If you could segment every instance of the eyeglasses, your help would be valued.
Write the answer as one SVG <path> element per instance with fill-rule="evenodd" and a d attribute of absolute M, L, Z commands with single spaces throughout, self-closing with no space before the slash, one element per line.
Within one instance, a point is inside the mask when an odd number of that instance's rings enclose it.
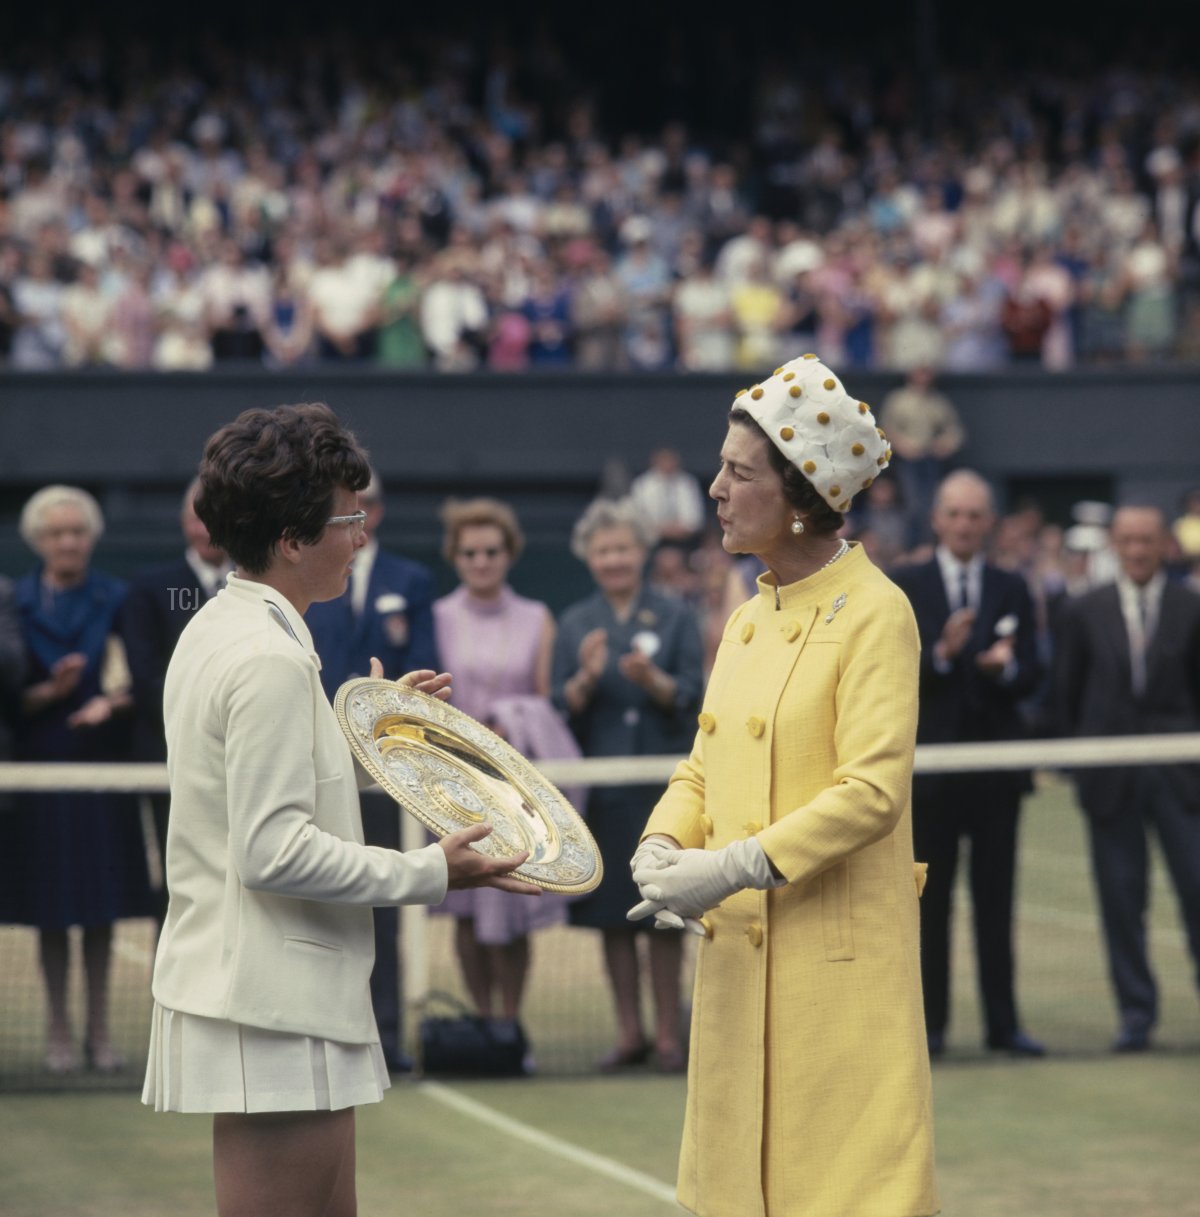
<path fill-rule="evenodd" d="M 499 556 L 505 552 L 504 547 L 483 547 L 477 548 L 459 549 L 458 556 L 469 561 L 478 556 L 493 559 Z"/>
<path fill-rule="evenodd" d="M 363 533 L 367 516 L 365 511 L 361 510 L 351 514 L 330 517 L 326 522 L 326 526 L 344 524 L 349 528 L 353 535 L 357 536 Z"/>

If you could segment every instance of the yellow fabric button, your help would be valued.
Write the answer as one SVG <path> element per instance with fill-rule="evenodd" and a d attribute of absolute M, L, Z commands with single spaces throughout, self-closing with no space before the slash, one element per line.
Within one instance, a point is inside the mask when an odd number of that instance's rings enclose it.
<path fill-rule="evenodd" d="M 703 929 L 705 938 L 711 940 L 713 937 L 713 928 L 711 923 L 707 917 L 702 916 L 698 920 L 701 927 Z"/>
<path fill-rule="evenodd" d="M 784 636 L 788 642 L 794 641 L 799 637 L 802 628 L 799 622 L 793 620 L 787 624 L 784 630 Z"/>
<path fill-rule="evenodd" d="M 752 736 L 758 738 L 763 735 L 765 728 L 764 720 L 756 716 L 752 716 L 747 722 L 746 726 Z"/>
<path fill-rule="evenodd" d="M 705 836 L 712 836 L 714 828 L 712 818 L 706 814 L 702 814 L 700 818 L 700 826 Z"/>
<path fill-rule="evenodd" d="M 748 939 L 751 945 L 756 948 L 761 947 L 763 940 L 763 933 L 761 925 L 757 921 L 747 926 L 745 932 Z"/>
<path fill-rule="evenodd" d="M 764 828 L 761 822 L 752 820 L 746 823 L 742 826 L 745 834 L 748 838 L 754 836 Z"/>
<path fill-rule="evenodd" d="M 741 632 L 741 639 L 744 643 L 748 643 L 753 637 L 755 628 L 754 623 L 748 622 L 743 625 Z"/>
<path fill-rule="evenodd" d="M 716 721 L 713 715 L 707 712 L 702 712 L 698 717 L 698 724 L 701 730 L 707 734 L 711 734 L 715 729 Z"/>

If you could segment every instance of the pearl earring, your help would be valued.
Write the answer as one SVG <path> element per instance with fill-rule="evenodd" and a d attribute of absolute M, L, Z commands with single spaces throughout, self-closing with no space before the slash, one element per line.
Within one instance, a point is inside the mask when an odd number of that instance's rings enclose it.
<path fill-rule="evenodd" d="M 791 524 L 791 531 L 794 535 L 798 536 L 804 533 L 805 529 L 804 522 L 799 517 L 795 517 Z"/>

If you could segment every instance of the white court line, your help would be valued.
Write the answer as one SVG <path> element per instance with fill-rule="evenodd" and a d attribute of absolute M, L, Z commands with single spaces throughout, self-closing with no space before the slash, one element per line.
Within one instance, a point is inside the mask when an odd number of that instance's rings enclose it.
<path fill-rule="evenodd" d="M 442 1083 L 426 1081 L 419 1083 L 419 1090 L 440 1102 L 470 1117 L 577 1165 L 585 1167 L 678 1209 L 674 1188 L 647 1174 L 548 1134 L 461 1094 Z"/>

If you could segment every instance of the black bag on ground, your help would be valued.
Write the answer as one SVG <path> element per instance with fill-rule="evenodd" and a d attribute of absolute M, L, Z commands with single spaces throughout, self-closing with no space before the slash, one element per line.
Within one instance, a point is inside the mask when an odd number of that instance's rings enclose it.
<path fill-rule="evenodd" d="M 440 993 L 430 995 L 431 999 L 454 1009 L 456 1013 L 449 1016 L 426 1015 L 420 1022 L 420 1061 L 422 1073 L 429 1075 L 486 1076 L 490 1077 L 519 1076 L 525 1072 L 524 1062 L 528 1052 L 528 1042 L 520 1022 L 514 1019 L 479 1016 L 471 1013 L 455 998 Z"/>

